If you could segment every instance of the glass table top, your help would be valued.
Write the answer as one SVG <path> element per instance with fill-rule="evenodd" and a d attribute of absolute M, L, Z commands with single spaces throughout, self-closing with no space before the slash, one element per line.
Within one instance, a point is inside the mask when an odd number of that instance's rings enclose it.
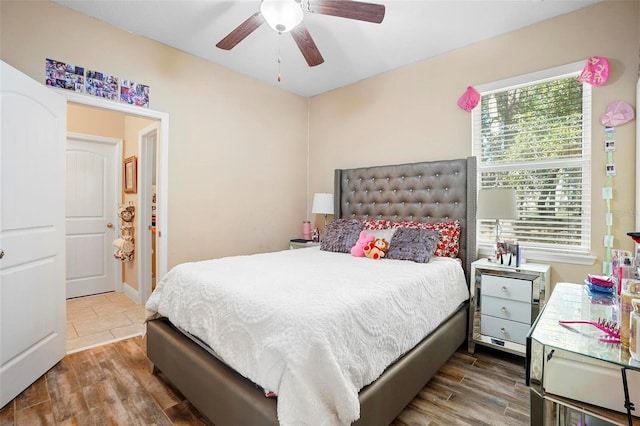
<path fill-rule="evenodd" d="M 602 342 L 599 338 L 606 334 L 592 325 L 584 324 L 573 324 L 561 325 L 558 321 L 598 321 L 602 319 L 620 324 L 618 299 L 613 295 L 600 295 L 588 292 L 587 286 L 568 283 L 558 283 L 555 287 L 541 314 L 530 332 L 530 337 L 541 344 L 599 360 L 617 364 L 635 370 L 640 370 L 640 362 L 631 358 L 629 350 L 621 345 Z"/>

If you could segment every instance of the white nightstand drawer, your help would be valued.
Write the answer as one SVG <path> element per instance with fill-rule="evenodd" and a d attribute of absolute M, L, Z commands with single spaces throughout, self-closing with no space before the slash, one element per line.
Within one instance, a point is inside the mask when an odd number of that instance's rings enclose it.
<path fill-rule="evenodd" d="M 529 324 L 525 324 L 518 322 L 506 320 L 482 314 L 481 317 L 481 334 L 497 338 L 497 339 L 509 341 L 524 345 L 526 344 L 526 337 L 530 328 Z"/>
<path fill-rule="evenodd" d="M 531 303 L 532 281 L 522 279 L 498 276 L 487 274 L 483 274 L 482 277 L 481 292 L 482 296 L 491 296 L 508 299 L 516 300 L 528 303 Z"/>
<path fill-rule="evenodd" d="M 481 310 L 482 314 L 523 323 L 530 324 L 531 322 L 531 313 L 532 307 L 530 303 L 523 302 L 489 296 L 484 296 L 482 299 L 482 303 Z"/>

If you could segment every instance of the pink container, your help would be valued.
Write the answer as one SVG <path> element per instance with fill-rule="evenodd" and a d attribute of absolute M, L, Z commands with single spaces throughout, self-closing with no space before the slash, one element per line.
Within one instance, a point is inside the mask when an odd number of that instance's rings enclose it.
<path fill-rule="evenodd" d="M 308 240 L 312 239 L 311 238 L 311 225 L 310 221 L 304 221 L 303 224 L 303 239 Z"/>

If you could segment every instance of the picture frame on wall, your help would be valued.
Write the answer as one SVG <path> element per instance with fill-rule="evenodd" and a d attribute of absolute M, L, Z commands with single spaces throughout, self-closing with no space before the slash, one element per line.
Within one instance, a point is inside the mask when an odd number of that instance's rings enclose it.
<path fill-rule="evenodd" d="M 148 85 L 140 84 L 130 80 L 123 80 L 120 90 L 120 101 L 123 103 L 149 108 L 149 102 L 150 90 Z"/>
<path fill-rule="evenodd" d="M 83 67 L 76 66 L 52 59 L 47 58 L 45 63 L 46 85 L 57 88 L 78 92 L 82 92 L 84 87 L 84 76 L 85 72 Z"/>
<path fill-rule="evenodd" d="M 137 193 L 137 156 L 131 156 L 123 160 L 123 189 L 125 193 Z"/>
<path fill-rule="evenodd" d="M 99 71 L 87 70 L 86 75 L 86 93 L 95 96 L 117 101 L 119 95 L 118 88 L 119 86 L 118 81 L 118 77 L 105 74 Z"/>

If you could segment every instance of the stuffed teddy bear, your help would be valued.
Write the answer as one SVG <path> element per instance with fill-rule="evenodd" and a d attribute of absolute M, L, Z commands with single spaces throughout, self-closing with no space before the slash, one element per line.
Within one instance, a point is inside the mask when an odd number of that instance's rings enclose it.
<path fill-rule="evenodd" d="M 351 248 L 351 254 L 356 257 L 365 257 L 364 248 L 368 243 L 372 243 L 375 239 L 374 235 L 367 235 L 365 231 L 361 231 L 359 237 L 359 238 L 354 247 Z"/>
<path fill-rule="evenodd" d="M 118 209 L 117 213 L 120 218 L 125 222 L 132 222 L 135 215 L 135 207 L 131 205 L 126 205 L 128 206 L 120 206 Z"/>
<path fill-rule="evenodd" d="M 366 257 L 371 258 L 376 260 L 381 258 L 385 256 L 389 248 L 389 243 L 383 238 L 378 238 L 373 241 L 366 244 L 363 250 Z"/>

